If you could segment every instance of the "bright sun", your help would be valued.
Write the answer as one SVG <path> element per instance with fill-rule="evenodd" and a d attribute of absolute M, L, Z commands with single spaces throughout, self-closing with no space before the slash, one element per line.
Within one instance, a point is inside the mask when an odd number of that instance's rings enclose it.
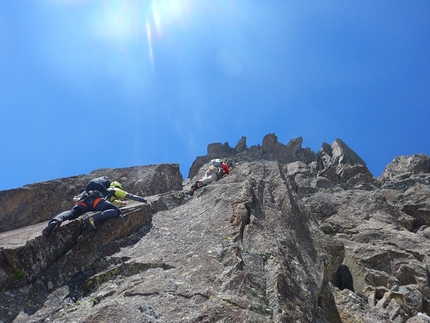
<path fill-rule="evenodd" d="M 104 41 L 111 42 L 113 46 L 127 47 L 134 42 L 141 41 L 145 39 L 148 45 L 148 54 L 152 62 L 153 60 L 152 43 L 155 38 L 163 35 L 163 29 L 174 27 L 177 28 L 185 19 L 190 10 L 190 1 L 186 0 L 154 0 L 150 2 L 137 0 L 122 0 L 120 1 L 109 1 L 100 5 L 100 13 L 94 21 L 94 31 L 96 36 Z"/>

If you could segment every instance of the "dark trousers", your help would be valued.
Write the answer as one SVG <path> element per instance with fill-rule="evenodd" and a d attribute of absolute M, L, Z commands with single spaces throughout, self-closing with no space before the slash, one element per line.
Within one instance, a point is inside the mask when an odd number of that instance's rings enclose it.
<path fill-rule="evenodd" d="M 61 224 L 63 221 L 75 219 L 89 211 L 101 211 L 93 215 L 93 219 L 97 222 L 102 222 L 108 219 L 112 218 L 117 217 L 121 214 L 121 210 L 115 205 L 102 199 L 97 203 L 95 208 L 91 205 L 81 202 L 76 204 L 71 210 L 65 211 L 59 214 L 52 219 L 49 223 L 51 223 L 55 221 Z"/>

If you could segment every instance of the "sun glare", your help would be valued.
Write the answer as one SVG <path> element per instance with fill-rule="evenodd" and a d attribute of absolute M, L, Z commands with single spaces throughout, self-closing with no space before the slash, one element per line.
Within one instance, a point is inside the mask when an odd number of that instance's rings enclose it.
<path fill-rule="evenodd" d="M 105 40 L 127 40 L 133 37 L 139 36 L 140 32 L 144 26 L 144 21 L 141 21 L 139 15 L 139 11 L 135 10 L 136 9 L 131 1 L 126 1 L 120 2 L 116 1 L 107 3 L 101 8 L 101 13 L 95 21 L 95 34 Z"/>
<path fill-rule="evenodd" d="M 119 45 L 123 49 L 127 46 L 131 46 L 135 42 L 143 41 L 145 37 L 148 47 L 148 54 L 149 58 L 153 63 L 154 57 L 152 42 L 163 35 L 163 29 L 176 28 L 180 28 L 182 23 L 189 12 L 190 2 L 186 0 L 154 0 L 150 3 L 136 0 L 123 0 L 121 1 L 111 1 L 101 4 L 100 9 L 100 13 L 94 22 L 94 29 L 96 37 L 109 44 L 115 47 Z"/>
<path fill-rule="evenodd" d="M 180 23 L 190 6 L 189 2 L 185 0 L 156 0 L 152 2 L 153 14 L 154 21 L 156 25 L 159 30 L 161 29 L 161 22 L 165 25 L 174 24 Z"/>

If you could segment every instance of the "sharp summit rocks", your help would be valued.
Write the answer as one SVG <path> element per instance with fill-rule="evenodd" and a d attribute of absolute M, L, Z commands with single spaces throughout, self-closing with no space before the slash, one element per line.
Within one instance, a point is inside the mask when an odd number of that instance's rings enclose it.
<path fill-rule="evenodd" d="M 312 322 L 319 323 L 386 322 L 407 323 L 430 322 L 429 258 L 430 254 L 430 157 L 422 154 L 395 157 L 378 179 L 372 175 L 361 158 L 339 138 L 331 144 L 323 143 L 318 153 L 302 147 L 302 138 L 293 139 L 284 146 L 274 134 L 267 134 L 260 145 L 248 147 L 243 136 L 233 149 L 228 143 L 210 143 L 206 156 L 197 157 L 184 181 L 177 164 L 164 164 L 115 169 L 101 169 L 88 174 L 29 185 L 0 193 L 0 322 L 110 322 L 172 323 L 177 322 L 261 323 L 272 322 Z M 82 218 L 65 223 L 47 239 L 41 233 L 48 220 L 57 213 L 73 206 L 72 198 L 90 179 L 102 175 L 120 181 L 128 192 L 147 197 L 154 207 L 133 202 L 124 208 L 122 216 L 103 223 L 94 234 L 82 225 Z M 179 197 L 203 174 L 212 158 L 224 158 L 232 168 L 229 175 L 196 191 L 193 197 Z"/>

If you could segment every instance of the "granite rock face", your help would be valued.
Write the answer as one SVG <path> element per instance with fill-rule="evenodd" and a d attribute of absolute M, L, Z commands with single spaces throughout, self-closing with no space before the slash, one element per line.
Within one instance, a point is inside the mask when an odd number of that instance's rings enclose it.
<path fill-rule="evenodd" d="M 319 153 L 302 148 L 302 138 L 293 139 L 286 145 L 280 144 L 274 133 L 263 137 L 262 145 L 248 148 L 244 136 L 233 149 L 226 143 L 209 144 L 207 156 L 198 156 L 190 169 L 189 179 L 183 182 L 177 165 L 157 165 L 110 171 L 130 192 L 148 197 L 153 207 L 131 202 L 123 211 L 122 217 L 104 222 L 95 234 L 83 226 L 81 218 L 65 223 L 47 239 L 40 234 L 49 216 L 45 214 L 36 222 L 20 222 L 14 231 L 6 228 L 0 234 L 0 322 L 305 322 L 328 323 L 365 322 L 430 322 L 429 258 L 430 250 L 430 182 L 429 155 L 397 156 L 377 179 L 368 170 L 364 161 L 340 139 L 329 145 L 324 143 Z M 226 158 L 231 166 L 231 174 L 196 191 L 193 197 L 178 195 L 204 172 L 211 158 Z M 35 185 L 66 185 L 73 192 L 89 179 L 79 176 Z M 23 205 L 21 198 L 15 198 L 17 213 L 34 212 L 39 203 Z M 106 174 L 107 170 L 99 170 L 87 176 Z M 11 191 L 0 192 L 0 199 Z M 57 211 L 64 205 L 55 205 Z"/>

